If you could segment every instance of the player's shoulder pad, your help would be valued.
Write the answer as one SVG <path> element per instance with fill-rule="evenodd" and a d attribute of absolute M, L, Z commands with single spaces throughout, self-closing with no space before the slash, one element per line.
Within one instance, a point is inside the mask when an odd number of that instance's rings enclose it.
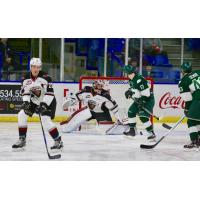
<path fill-rule="evenodd" d="M 51 76 L 48 76 L 50 75 L 46 72 L 42 71 L 39 72 L 39 77 L 43 78 L 44 79 L 48 82 L 52 82 L 52 80 Z"/>

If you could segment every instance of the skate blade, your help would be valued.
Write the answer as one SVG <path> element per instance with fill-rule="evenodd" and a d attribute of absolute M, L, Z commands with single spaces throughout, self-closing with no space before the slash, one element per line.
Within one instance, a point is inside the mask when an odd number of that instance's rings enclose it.
<path fill-rule="evenodd" d="M 23 152 L 27 149 L 24 147 L 20 148 L 12 148 L 12 152 Z"/>

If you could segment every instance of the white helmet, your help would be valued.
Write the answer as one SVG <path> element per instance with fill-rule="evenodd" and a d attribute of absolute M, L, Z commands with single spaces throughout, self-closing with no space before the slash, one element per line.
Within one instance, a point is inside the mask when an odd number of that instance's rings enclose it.
<path fill-rule="evenodd" d="M 97 80 L 93 82 L 93 87 L 96 88 L 98 84 L 99 85 L 100 85 L 101 88 L 108 91 L 109 89 L 109 81 L 105 80 Z"/>
<path fill-rule="evenodd" d="M 33 58 L 35 57 L 31 58 L 30 63 L 30 67 L 32 65 L 41 66 L 42 64 L 41 59 L 39 58 Z"/>

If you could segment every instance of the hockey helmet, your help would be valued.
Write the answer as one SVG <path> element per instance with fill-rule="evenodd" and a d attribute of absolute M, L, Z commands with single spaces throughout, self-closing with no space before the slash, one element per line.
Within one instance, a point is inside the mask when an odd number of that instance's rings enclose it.
<path fill-rule="evenodd" d="M 104 81 L 102 80 L 95 80 L 93 83 L 93 87 L 96 89 L 103 89 L 104 85 Z"/>
<path fill-rule="evenodd" d="M 30 66 L 34 65 L 39 66 L 43 65 L 42 64 L 42 62 L 40 58 L 36 58 L 34 57 L 32 58 L 31 58 L 30 62 Z"/>
<path fill-rule="evenodd" d="M 183 65 L 182 63 L 181 68 L 182 72 L 187 73 L 193 72 L 192 71 L 192 66 L 190 62 L 183 62 Z"/>
<path fill-rule="evenodd" d="M 123 69 L 124 74 L 125 73 L 128 74 L 136 73 L 136 67 L 135 67 L 131 65 L 125 65 Z"/>

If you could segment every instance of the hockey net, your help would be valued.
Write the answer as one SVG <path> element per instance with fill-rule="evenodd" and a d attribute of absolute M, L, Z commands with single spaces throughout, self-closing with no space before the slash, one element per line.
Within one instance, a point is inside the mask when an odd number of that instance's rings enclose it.
<path fill-rule="evenodd" d="M 128 109 L 133 102 L 133 100 L 132 99 L 128 100 L 125 97 L 125 91 L 127 91 L 130 87 L 128 81 L 129 80 L 128 78 L 120 77 L 81 77 L 79 83 L 79 88 L 80 90 L 84 88 L 86 86 L 92 86 L 93 82 L 97 80 L 101 80 L 105 81 L 106 85 L 108 88 L 110 92 L 111 97 L 116 101 L 119 107 L 119 113 L 122 118 L 127 118 Z M 153 90 L 154 85 L 153 80 L 152 78 L 146 78 L 149 84 L 149 87 Z M 142 130 L 143 129 L 142 124 L 137 116 L 137 127 Z M 80 108 L 84 105 L 80 104 Z M 153 121 L 151 116 L 151 120 L 153 123 Z M 113 120 L 115 121 L 114 117 Z"/>

